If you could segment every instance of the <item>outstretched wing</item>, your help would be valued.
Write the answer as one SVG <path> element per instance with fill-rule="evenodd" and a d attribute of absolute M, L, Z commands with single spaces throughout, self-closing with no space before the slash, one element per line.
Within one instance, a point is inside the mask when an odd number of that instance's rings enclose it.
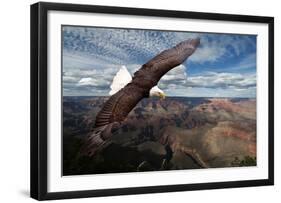
<path fill-rule="evenodd" d="M 131 83 L 128 84 L 128 85 L 109 98 L 104 105 L 96 117 L 95 126 L 94 130 L 87 136 L 84 144 L 81 149 L 81 152 L 83 155 L 92 156 L 96 154 L 96 152 L 102 149 L 109 144 L 108 139 L 112 136 L 112 132 L 119 127 L 120 123 L 125 119 L 128 114 L 137 104 L 144 96 L 143 90 L 138 90 L 138 87 Z"/>
<path fill-rule="evenodd" d="M 155 57 L 153 58 L 145 64 L 136 72 L 134 74 L 132 82 L 140 86 L 150 89 L 156 85 L 158 83 L 162 76 L 166 74 L 167 72 L 181 64 L 191 55 L 192 55 L 200 43 L 200 38 L 195 38 L 197 39 L 192 39 L 181 42 L 171 49 L 165 50 Z"/>
<path fill-rule="evenodd" d="M 179 65 L 185 61 L 195 50 L 200 43 L 200 39 L 194 39 L 190 40 L 187 40 L 180 43 L 171 49 L 165 50 L 142 66 L 134 75 L 133 79 L 128 84 L 113 95 L 108 99 L 96 117 L 95 128 L 92 134 L 87 137 L 88 146 L 93 146 L 91 147 L 86 147 L 86 154 L 91 156 L 95 154 L 96 151 L 105 145 L 107 139 L 112 135 L 111 133 L 115 124 L 121 123 L 142 98 L 149 96 L 150 89 L 156 85 L 163 75 L 173 68 Z"/>
<path fill-rule="evenodd" d="M 195 50 L 200 43 L 200 39 L 190 39 L 192 40 L 187 40 L 180 43 L 171 49 L 165 50 L 142 66 L 134 75 L 133 80 L 123 88 L 113 95 L 112 95 L 98 114 L 96 118 L 96 128 L 113 122 L 120 122 L 124 120 L 128 114 L 142 98 L 147 97 L 149 94 L 150 89 L 156 85 L 163 75 L 173 68 L 179 65 L 185 61 Z"/>
<path fill-rule="evenodd" d="M 121 89 L 126 86 L 126 85 L 132 81 L 132 77 L 126 67 L 123 65 L 120 69 L 116 74 L 113 79 L 112 83 L 110 87 L 111 89 L 109 93 L 109 95 L 112 95 L 116 93 Z"/>

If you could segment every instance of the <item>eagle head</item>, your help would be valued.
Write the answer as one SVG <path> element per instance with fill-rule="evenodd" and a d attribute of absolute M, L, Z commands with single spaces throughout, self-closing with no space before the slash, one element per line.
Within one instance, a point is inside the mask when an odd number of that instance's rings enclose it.
<path fill-rule="evenodd" d="M 158 86 L 154 86 L 154 87 L 150 89 L 149 96 L 150 97 L 160 97 L 161 99 L 165 99 L 166 96 L 163 90 L 161 90 Z"/>

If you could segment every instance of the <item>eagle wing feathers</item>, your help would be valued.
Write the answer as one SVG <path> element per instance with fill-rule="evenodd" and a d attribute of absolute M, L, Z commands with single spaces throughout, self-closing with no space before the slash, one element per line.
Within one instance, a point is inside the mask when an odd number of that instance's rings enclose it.
<path fill-rule="evenodd" d="M 182 42 L 170 49 L 163 51 L 145 64 L 135 73 L 132 79 L 126 68 L 122 68 L 119 72 L 125 73 L 125 77 L 121 79 L 121 74 L 117 74 L 115 75 L 111 89 L 112 96 L 108 99 L 96 117 L 95 128 L 93 132 L 87 137 L 86 142 L 87 144 L 83 151 L 90 156 L 94 155 L 98 150 L 102 148 L 101 146 L 105 146 L 112 134 L 112 130 L 115 124 L 119 124 L 126 118 L 129 113 L 137 104 L 142 98 L 149 96 L 150 89 L 156 85 L 163 75 L 165 75 L 168 71 L 184 62 L 195 50 L 200 43 L 200 39 L 193 39 L 191 40 L 187 40 Z"/>

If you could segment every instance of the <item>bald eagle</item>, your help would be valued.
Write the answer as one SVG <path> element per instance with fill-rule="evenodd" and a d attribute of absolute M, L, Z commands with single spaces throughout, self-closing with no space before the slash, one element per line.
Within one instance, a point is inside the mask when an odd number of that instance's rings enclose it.
<path fill-rule="evenodd" d="M 111 97 L 106 101 L 104 105 L 96 116 L 95 125 L 93 131 L 86 137 L 85 142 L 81 149 L 82 155 L 92 156 L 102 149 L 110 143 L 108 140 L 113 134 L 113 133 L 125 119 L 132 109 L 144 98 L 152 96 L 158 96 L 162 98 L 165 97 L 164 92 L 158 88 L 157 84 L 163 75 L 175 67 L 181 64 L 191 55 L 192 55 L 200 43 L 200 39 L 196 38 L 183 41 L 171 48 L 163 51 L 143 65 L 138 71 L 136 71 L 132 77 L 125 67 L 122 67 L 113 79 L 110 93 Z"/>

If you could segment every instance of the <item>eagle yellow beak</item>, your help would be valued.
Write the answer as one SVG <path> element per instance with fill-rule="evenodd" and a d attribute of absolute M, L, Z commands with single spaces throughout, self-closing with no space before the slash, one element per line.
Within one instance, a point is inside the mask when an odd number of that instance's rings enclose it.
<path fill-rule="evenodd" d="M 165 99 L 166 95 L 163 93 L 159 93 L 159 97 L 162 99 Z"/>

